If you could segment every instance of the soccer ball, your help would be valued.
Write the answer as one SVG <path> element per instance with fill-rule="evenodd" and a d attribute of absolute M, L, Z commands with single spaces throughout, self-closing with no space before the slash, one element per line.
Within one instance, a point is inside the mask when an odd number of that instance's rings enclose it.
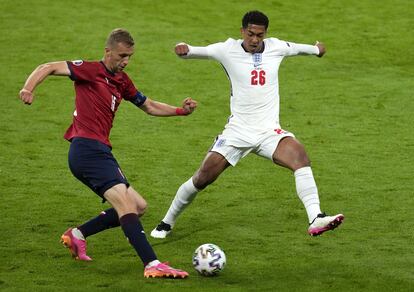
<path fill-rule="evenodd" d="M 193 257 L 193 265 L 198 273 L 204 276 L 212 276 L 217 275 L 221 271 L 222 271 L 226 263 L 226 258 L 225 254 L 221 248 L 214 244 L 208 243 L 200 246 L 195 250 Z"/>

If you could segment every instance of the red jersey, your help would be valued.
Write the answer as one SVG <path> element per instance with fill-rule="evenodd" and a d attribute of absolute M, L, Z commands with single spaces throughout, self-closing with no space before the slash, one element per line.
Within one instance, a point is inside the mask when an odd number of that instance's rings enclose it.
<path fill-rule="evenodd" d="M 122 99 L 130 100 L 137 95 L 138 91 L 126 73 L 122 72 L 114 73 L 108 70 L 102 62 L 72 61 L 74 62 L 67 62 L 69 69 L 71 73 L 70 78 L 74 81 L 74 85 L 76 93 L 75 108 L 72 124 L 65 133 L 64 138 L 70 141 L 75 137 L 83 137 L 97 140 L 110 146 L 109 136 L 112 126 L 115 114 Z"/>

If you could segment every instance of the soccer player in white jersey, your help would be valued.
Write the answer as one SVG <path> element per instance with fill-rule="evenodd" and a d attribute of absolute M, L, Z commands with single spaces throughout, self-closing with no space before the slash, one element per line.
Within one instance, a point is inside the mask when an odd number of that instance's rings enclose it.
<path fill-rule="evenodd" d="M 224 170 L 231 165 L 235 166 L 240 159 L 251 153 L 267 158 L 276 164 L 290 169 L 294 174 L 297 193 L 307 212 L 309 223 L 308 233 L 312 236 L 316 236 L 333 229 L 342 223 L 344 217 L 341 213 L 330 217 L 321 211 L 318 192 L 308 157 L 303 146 L 292 133 L 282 129 L 279 122 L 279 106 L 278 69 L 283 57 L 301 55 L 315 55 L 321 58 L 325 52 L 325 46 L 317 41 L 315 45 L 298 44 L 280 40 L 276 38 L 265 38 L 269 22 L 267 16 L 258 11 L 250 11 L 243 16 L 241 32 L 242 39 L 236 40 L 230 38 L 224 42 L 212 44 L 205 47 L 197 47 L 182 43 L 176 45 L 175 50 L 176 54 L 182 58 L 189 59 L 214 59 L 222 64 L 230 80 L 232 92 L 230 98 L 231 115 L 225 129 L 216 139 L 200 167 L 191 178 L 180 186 L 165 216 L 157 227 L 150 233 L 153 238 L 165 238 L 172 230 L 180 213 L 189 205 L 199 192 L 215 181 Z"/>

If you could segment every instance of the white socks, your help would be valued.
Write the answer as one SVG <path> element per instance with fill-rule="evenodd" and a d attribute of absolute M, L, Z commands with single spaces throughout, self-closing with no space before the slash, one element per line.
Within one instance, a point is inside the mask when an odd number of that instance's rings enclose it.
<path fill-rule="evenodd" d="M 159 260 L 154 260 L 150 262 L 145 266 L 145 268 L 155 266 L 161 263 L 160 262 Z"/>
<path fill-rule="evenodd" d="M 72 235 L 76 238 L 80 240 L 85 240 L 85 239 L 81 231 L 77 228 L 73 228 L 72 231 Z"/>
<path fill-rule="evenodd" d="M 314 179 L 311 167 L 302 167 L 294 172 L 297 193 L 300 199 L 303 203 L 307 212 L 308 218 L 310 223 L 316 218 L 318 214 L 322 213 L 320 209 L 320 204 L 317 187 Z"/>
<path fill-rule="evenodd" d="M 303 203 L 308 215 L 309 222 L 311 222 L 321 213 L 318 192 L 311 168 L 312 167 L 304 167 L 294 171 L 297 193 L 300 199 Z M 163 222 L 169 224 L 173 227 L 178 217 L 181 213 L 194 199 L 199 191 L 193 184 L 192 177 L 189 180 L 182 184 L 177 191 L 176 195 L 171 204 L 169 209 L 164 217 Z"/>
<path fill-rule="evenodd" d="M 174 226 L 176 220 L 179 215 L 192 201 L 195 197 L 199 190 L 195 187 L 193 183 L 192 178 L 181 185 L 177 191 L 175 198 L 173 200 L 167 213 L 162 221 L 165 223 L 172 225 L 170 227 Z"/>

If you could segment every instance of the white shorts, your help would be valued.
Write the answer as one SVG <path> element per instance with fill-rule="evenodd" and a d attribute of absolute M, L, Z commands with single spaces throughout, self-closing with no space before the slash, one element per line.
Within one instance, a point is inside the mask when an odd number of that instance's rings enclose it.
<path fill-rule="evenodd" d="M 226 128 L 216 139 L 210 150 L 211 151 L 216 152 L 224 156 L 229 163 L 233 166 L 237 164 L 239 160 L 251 152 L 258 155 L 273 161 L 272 156 L 281 140 L 286 137 L 296 137 L 291 133 L 282 129 L 269 130 L 261 133 L 245 131 L 241 132 L 234 129 Z"/>

